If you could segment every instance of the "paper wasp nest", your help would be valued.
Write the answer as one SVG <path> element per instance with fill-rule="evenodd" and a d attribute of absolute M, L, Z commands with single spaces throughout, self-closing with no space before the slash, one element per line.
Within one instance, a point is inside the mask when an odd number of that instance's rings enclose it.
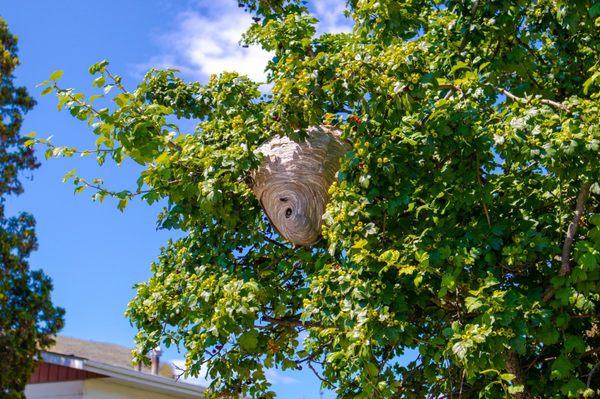
<path fill-rule="evenodd" d="M 305 142 L 297 143 L 286 137 L 275 137 L 258 148 L 257 151 L 265 156 L 263 163 L 254 173 L 252 189 L 272 224 L 285 239 L 298 246 L 310 246 L 319 241 L 323 214 L 328 200 L 328 189 L 335 179 L 339 166 L 340 157 L 351 147 L 340 139 L 341 131 L 333 127 L 321 125 L 308 128 Z"/>

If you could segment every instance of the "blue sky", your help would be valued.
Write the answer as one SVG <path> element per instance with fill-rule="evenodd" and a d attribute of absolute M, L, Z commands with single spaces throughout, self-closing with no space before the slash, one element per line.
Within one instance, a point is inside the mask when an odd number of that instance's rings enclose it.
<path fill-rule="evenodd" d="M 236 0 L 130 0 L 93 2 L 76 0 L 4 0 L 0 12 L 7 21 L 10 29 L 19 39 L 19 54 L 22 64 L 16 71 L 17 83 L 28 87 L 30 92 L 38 101 L 37 107 L 26 115 L 23 133 L 36 131 L 41 138 L 52 135 L 54 144 L 92 148 L 94 138 L 85 125 L 56 110 L 56 99 L 51 96 L 41 98 L 36 84 L 47 78 L 53 70 L 64 69 L 61 84 L 89 92 L 91 80 L 87 72 L 88 66 L 104 58 L 111 60 L 111 71 L 123 75 L 126 85 L 133 86 L 149 67 L 178 67 L 186 79 L 205 81 L 210 73 L 234 69 L 260 80 L 269 55 L 256 48 L 242 49 L 236 43 L 251 19 L 238 8 Z M 110 186 L 117 188 L 133 188 L 139 170 L 133 165 L 97 167 L 93 159 L 42 160 L 42 167 L 31 174 L 32 179 L 25 182 L 25 194 L 8 200 L 7 214 L 26 210 L 36 216 L 39 249 L 31 258 L 32 268 L 42 268 L 54 281 L 53 301 L 66 309 L 66 325 L 61 334 L 131 346 L 135 332 L 123 314 L 127 303 L 134 294 L 131 286 L 150 277 L 149 265 L 157 256 L 160 248 L 174 232 L 156 231 L 155 224 L 158 208 L 135 201 L 121 214 L 110 201 L 101 205 L 90 201 L 90 193 L 73 195 L 73 185 L 61 183 L 62 176 L 73 167 L 85 178 L 103 177 Z M 270 377 L 281 399 L 319 398 L 319 382 L 308 371 L 289 373 L 271 371 Z M 315 0 L 310 5 L 321 21 L 319 31 L 335 32 L 347 29 L 348 23 L 343 16 L 344 0 Z M 172 360 L 182 359 L 183 355 L 169 349 L 163 357 Z M 333 393 L 324 393 L 324 398 L 333 398 Z"/>

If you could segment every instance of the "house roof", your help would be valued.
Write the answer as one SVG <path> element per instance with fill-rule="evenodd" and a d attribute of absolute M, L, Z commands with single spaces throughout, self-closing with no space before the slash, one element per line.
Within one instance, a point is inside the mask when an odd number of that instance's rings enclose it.
<path fill-rule="evenodd" d="M 55 344 L 46 351 L 50 352 L 89 359 L 106 364 L 131 369 L 135 368 L 132 362 L 132 348 L 128 348 L 123 346 L 109 343 L 87 340 L 64 336 L 57 336 Z M 142 372 L 149 373 L 151 368 L 143 365 Z"/>
<path fill-rule="evenodd" d="M 172 379 L 150 374 L 143 373 L 132 369 L 99 362 L 75 356 L 49 352 L 44 351 L 41 356 L 43 363 L 55 365 L 65 368 L 77 370 L 97 376 L 108 377 L 112 381 L 116 383 L 167 394 L 173 397 L 193 399 L 203 397 L 204 388 L 199 386 L 181 382 Z"/>
<path fill-rule="evenodd" d="M 38 368 L 41 374 L 34 379 L 34 383 L 105 377 L 116 383 L 163 393 L 180 398 L 201 398 L 205 389 L 200 386 L 178 381 L 172 378 L 172 374 L 165 376 L 151 374 L 148 367 L 144 367 L 140 373 L 132 363 L 132 349 L 122 346 L 109 343 L 85 340 L 63 336 L 57 336 L 53 346 L 42 352 L 41 357 L 42 362 Z"/>

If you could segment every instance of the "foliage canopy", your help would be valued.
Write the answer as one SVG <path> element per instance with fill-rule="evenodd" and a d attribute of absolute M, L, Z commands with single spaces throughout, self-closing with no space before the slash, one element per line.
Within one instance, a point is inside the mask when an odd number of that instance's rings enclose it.
<path fill-rule="evenodd" d="M 315 19 L 300 1 L 240 1 L 256 20 L 242 40 L 261 46 L 274 54 L 267 67 L 270 95 L 260 94 L 259 84 L 229 71 L 210 78 L 206 84 L 184 82 L 173 70 L 151 70 L 133 91 L 128 91 L 104 61 L 89 68 L 101 93 L 92 97 L 58 85 L 59 71 L 43 84 L 73 116 L 88 123 L 97 137 L 97 149 L 81 152 L 120 163 L 129 158 L 145 167 L 134 190 L 110 191 L 101 180 L 88 181 L 69 172 L 79 191 L 93 187 L 95 200 L 116 196 L 122 209 L 134 195 L 150 203 L 167 200 L 158 218 L 159 227 L 184 231 L 184 237 L 165 245 L 148 282 L 139 284 L 127 314 L 139 329 L 137 339 L 142 353 L 161 342 L 187 349 L 187 373 L 197 374 L 206 361 L 215 396 L 241 393 L 255 397 L 272 397 L 264 372 L 266 366 L 287 369 L 310 367 L 339 398 L 530 397 L 592 396 L 598 391 L 600 270 L 599 156 L 600 4 L 594 1 L 501 1 L 349 0 L 348 12 L 355 24 L 349 33 L 317 35 Z M 253 150 L 277 133 L 301 141 L 303 128 L 322 123 L 339 126 L 353 148 L 343 158 L 337 182 L 332 185 L 320 243 L 311 249 L 293 248 L 276 237 L 248 185 L 247 177 L 261 162 Z M 48 145 L 47 156 L 71 156 L 80 150 L 33 139 Z M 180 132 L 177 119 L 197 121 L 194 132 Z M 400 362 L 407 348 L 418 349 L 418 357 L 408 364 Z M 105 108 L 92 105 L 96 101 L 112 100 Z"/>
<path fill-rule="evenodd" d="M 23 190 L 18 174 L 23 171 L 35 169 L 39 166 L 34 156 L 33 150 L 24 145 L 25 139 L 20 134 L 24 113 L 31 109 L 35 103 L 24 87 L 15 87 L 13 72 L 19 61 L 17 57 L 17 40 L 9 31 L 4 19 L 0 18 L 0 282 L 0 397 L 12 399 L 24 398 L 23 390 L 37 363 L 37 357 L 40 351 L 52 343 L 52 336 L 63 326 L 63 310 L 52 305 L 50 297 L 52 286 L 50 279 L 41 272 L 30 270 L 27 259 L 31 252 L 36 249 L 37 243 L 34 229 L 36 220 L 27 212 L 10 218 L 5 215 L 4 206 L 8 194 L 20 194 Z"/>

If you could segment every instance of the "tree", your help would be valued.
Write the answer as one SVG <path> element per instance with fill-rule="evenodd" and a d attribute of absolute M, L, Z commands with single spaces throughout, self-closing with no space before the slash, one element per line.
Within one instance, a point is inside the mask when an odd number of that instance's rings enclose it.
<path fill-rule="evenodd" d="M 25 139 L 19 134 L 24 114 L 36 104 L 24 87 L 15 87 L 13 72 L 19 61 L 17 57 L 17 40 L 8 30 L 6 22 L 0 17 L 0 41 L 2 53 L 0 60 L 0 259 L 0 397 L 5 398 L 24 398 L 23 390 L 37 363 L 37 358 L 41 350 L 52 344 L 52 337 L 62 327 L 64 311 L 52 305 L 50 298 L 52 287 L 51 280 L 40 271 L 30 271 L 27 259 L 32 251 L 36 249 L 37 243 L 34 229 L 36 220 L 30 215 L 25 213 L 12 217 L 6 217 L 4 207 L 7 195 L 22 193 L 23 189 L 18 172 L 35 169 L 39 166 L 36 160 L 32 149 L 25 146 Z"/>
<path fill-rule="evenodd" d="M 137 340 L 141 353 L 161 343 L 186 348 L 188 373 L 195 375 L 206 362 L 214 396 L 238 394 L 272 398 L 264 371 L 268 367 L 287 369 L 309 368 L 340 398 L 544 397 L 593 396 L 599 391 L 600 331 L 598 308 L 600 297 L 599 126 L 600 6 L 592 1 L 438 1 L 408 0 L 348 1 L 348 11 L 355 24 L 350 33 L 316 35 L 315 20 L 300 1 L 240 1 L 256 20 L 244 37 L 245 44 L 258 44 L 274 55 L 267 68 L 272 94 L 261 94 L 258 83 L 226 71 L 203 84 L 183 81 L 174 70 L 151 70 L 133 91 L 127 90 L 103 61 L 89 68 L 103 100 L 58 85 L 59 72 L 43 83 L 75 117 L 89 123 L 98 139 L 96 149 L 81 152 L 120 163 L 127 157 L 145 167 L 134 190 L 110 191 L 101 180 L 86 180 L 69 172 L 79 191 L 92 187 L 95 201 L 114 196 L 122 210 L 133 196 L 167 203 L 158 217 L 159 227 L 182 230 L 184 237 L 167 243 L 153 267 L 151 280 L 140 284 L 126 314 L 139 329 Z M 276 134 L 301 140 L 307 127 L 321 124 L 336 125 L 353 148 L 344 155 L 324 218 L 321 242 L 310 248 L 290 246 L 274 232 L 248 185 L 248 178 L 262 160 L 253 150 Z M 41 141 L 49 146 L 48 156 L 69 156 L 81 150 Z M 180 132 L 176 118 L 199 121 L 194 132 Z M 407 365 L 401 361 L 409 347 L 419 352 Z"/>

